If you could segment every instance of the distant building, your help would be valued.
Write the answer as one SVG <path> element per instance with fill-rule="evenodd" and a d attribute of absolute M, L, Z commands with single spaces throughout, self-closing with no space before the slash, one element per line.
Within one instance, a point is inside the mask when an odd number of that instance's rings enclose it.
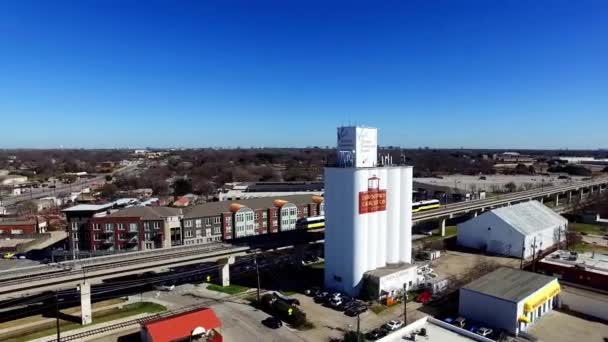
<path fill-rule="evenodd" d="M 47 222 L 44 220 L 36 218 L 32 219 L 29 219 L 8 219 L 0 220 L 0 238 L 16 238 L 31 237 L 37 234 L 46 232 Z"/>
<path fill-rule="evenodd" d="M 573 253 L 566 251 L 559 250 L 548 255 L 537 263 L 536 267 L 538 271 L 565 281 L 576 283 L 601 290 L 608 291 L 608 255 L 597 253 Z"/>
<path fill-rule="evenodd" d="M 140 198 L 148 198 L 152 196 L 153 194 L 153 190 L 150 188 L 139 188 L 141 189 L 137 189 L 129 191 L 127 192 L 131 195 Z"/>
<path fill-rule="evenodd" d="M 489 211 L 458 225 L 457 230 L 458 234 L 457 239 L 459 245 L 480 250 L 487 253 L 517 257 L 531 258 L 533 254 L 553 247 L 560 241 L 564 241 L 568 223 L 567 220 L 549 208 L 537 201 L 529 201 Z"/>
<path fill-rule="evenodd" d="M 512 268 L 502 267 L 462 287 L 459 294 L 459 315 L 468 320 L 479 322 L 494 328 L 503 329 L 514 335 L 527 330 L 545 315 L 558 306 L 557 297 L 561 290 L 557 278 Z"/>
<path fill-rule="evenodd" d="M 172 206 L 177 207 L 186 207 L 190 205 L 191 201 L 191 199 L 187 197 L 183 196 L 178 198 L 172 203 Z"/>
<path fill-rule="evenodd" d="M 239 200 L 266 197 L 273 197 L 308 194 L 313 195 L 322 195 L 324 190 L 324 182 L 296 181 L 291 182 L 238 182 L 225 184 L 224 189 L 218 192 L 216 197 L 219 201 L 232 200 Z"/>
<path fill-rule="evenodd" d="M 0 182 L 1 185 L 17 185 L 22 184 L 27 182 L 28 178 L 29 177 L 18 175 L 5 175 L 7 176 L 3 176 L 1 181 Z"/>
<path fill-rule="evenodd" d="M 223 341 L 220 331 L 222 323 L 212 309 L 204 308 L 187 312 L 142 323 L 140 335 L 142 342 L 192 341 L 219 342 Z"/>

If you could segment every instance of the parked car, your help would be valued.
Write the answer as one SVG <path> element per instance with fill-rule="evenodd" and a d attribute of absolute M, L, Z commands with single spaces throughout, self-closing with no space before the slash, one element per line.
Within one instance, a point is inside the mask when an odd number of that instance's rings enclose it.
<path fill-rule="evenodd" d="M 175 285 L 171 284 L 172 285 L 162 284 L 160 285 L 158 285 L 154 286 L 155 290 L 162 291 L 172 291 L 175 289 Z"/>
<path fill-rule="evenodd" d="M 364 304 L 360 304 L 351 307 L 344 311 L 347 316 L 353 317 L 358 315 L 368 310 L 368 307 Z"/>
<path fill-rule="evenodd" d="M 388 322 L 383 326 L 389 331 L 394 331 L 402 327 L 403 326 L 403 322 L 398 320 L 392 320 Z"/>
<path fill-rule="evenodd" d="M 306 289 L 304 292 L 305 295 L 309 296 L 313 296 L 313 297 L 317 295 L 321 292 L 321 289 L 318 287 L 313 287 L 309 289 Z"/>
<path fill-rule="evenodd" d="M 342 302 L 341 298 L 336 298 L 334 297 L 329 300 L 327 304 L 331 307 L 334 308 L 338 308 L 342 303 Z"/>
<path fill-rule="evenodd" d="M 272 329 L 278 329 L 278 328 L 282 327 L 283 324 L 281 320 L 275 317 L 271 316 L 263 320 L 262 323 L 263 324 L 268 327 Z"/>
<path fill-rule="evenodd" d="M 4 254 L 3 257 L 5 259 L 10 259 L 14 257 L 15 255 L 15 253 L 8 252 Z"/>
<path fill-rule="evenodd" d="M 432 295 L 431 294 L 429 291 L 423 291 L 416 299 L 416 301 L 420 303 L 425 303 L 430 300 Z"/>
<path fill-rule="evenodd" d="M 493 330 L 489 328 L 484 327 L 480 327 L 476 332 L 476 334 L 480 335 L 485 337 L 488 336 L 493 333 Z"/>
<path fill-rule="evenodd" d="M 285 302 L 286 303 L 292 306 L 296 305 L 300 305 L 300 301 L 299 300 L 295 298 L 291 298 L 284 295 L 277 291 L 274 291 L 273 294 L 274 297 Z"/>
<path fill-rule="evenodd" d="M 368 332 L 365 336 L 365 337 L 367 340 L 374 341 L 384 337 L 387 335 L 388 335 L 388 331 L 386 329 L 382 328 L 378 328 Z"/>
<path fill-rule="evenodd" d="M 464 327 L 466 323 L 466 319 L 462 317 L 459 317 L 455 319 L 452 324 L 461 328 L 465 328 Z"/>
<path fill-rule="evenodd" d="M 317 303 L 324 303 L 327 299 L 329 297 L 329 293 L 327 292 L 319 292 L 314 298 L 314 302 Z"/>
<path fill-rule="evenodd" d="M 27 259 L 27 257 L 25 253 L 17 253 L 15 256 L 16 259 L 22 259 L 20 260 Z"/>

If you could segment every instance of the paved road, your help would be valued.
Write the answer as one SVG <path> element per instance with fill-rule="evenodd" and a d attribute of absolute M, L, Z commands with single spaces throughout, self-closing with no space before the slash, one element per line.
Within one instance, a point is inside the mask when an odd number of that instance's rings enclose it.
<path fill-rule="evenodd" d="M 59 193 L 68 193 L 73 191 L 77 191 L 96 183 L 101 183 L 105 182 L 105 174 L 89 179 L 80 181 L 70 184 L 66 184 L 60 185 L 53 189 L 47 188 L 43 188 L 33 189 L 35 192 L 11 197 L 5 197 L 3 200 L 3 206 L 11 206 L 24 201 L 32 199 L 36 199 L 48 196 L 52 196 Z M 107 175 L 114 175 L 134 170 L 139 164 L 131 165 L 115 170 Z"/>

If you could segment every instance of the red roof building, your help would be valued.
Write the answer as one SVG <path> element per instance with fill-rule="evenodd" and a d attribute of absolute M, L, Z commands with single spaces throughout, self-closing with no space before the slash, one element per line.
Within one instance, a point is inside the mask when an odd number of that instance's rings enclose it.
<path fill-rule="evenodd" d="M 142 342 L 171 342 L 194 341 L 217 342 L 222 342 L 222 336 L 218 330 L 221 326 L 221 322 L 215 314 L 213 310 L 208 308 L 204 308 L 152 321 L 147 323 L 142 324 L 141 335 Z"/>

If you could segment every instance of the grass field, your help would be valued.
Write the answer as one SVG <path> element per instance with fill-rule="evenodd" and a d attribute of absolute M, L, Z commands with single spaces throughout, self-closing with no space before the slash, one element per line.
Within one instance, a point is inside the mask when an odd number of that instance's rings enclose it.
<path fill-rule="evenodd" d="M 125 305 L 121 308 L 115 308 L 93 313 L 93 322 L 90 326 L 118 319 L 145 313 L 155 313 L 167 310 L 164 306 L 154 303 L 142 302 Z M 8 335 L 0 338 L 3 342 L 23 342 L 38 338 L 55 334 L 56 332 L 55 322 L 51 322 L 53 323 L 41 325 L 41 328 L 35 331 L 31 328 L 25 332 Z M 77 323 L 62 321 L 64 322 L 60 322 L 60 331 L 65 332 L 83 327 Z"/>
<path fill-rule="evenodd" d="M 580 241 L 582 242 L 580 242 L 574 245 L 570 245 L 568 249 L 572 251 L 581 252 L 589 252 L 593 251 L 603 253 L 608 253 L 608 248 L 603 246 L 599 246 Z"/>
<path fill-rule="evenodd" d="M 218 285 L 212 284 L 211 284 L 207 286 L 208 290 L 220 292 L 233 295 L 247 291 L 250 288 L 237 285 L 233 285 L 233 284 L 223 287 Z"/>
<path fill-rule="evenodd" d="M 455 226 L 446 226 L 446 234 L 445 236 L 441 236 L 441 231 L 440 229 L 436 229 L 432 231 L 433 235 L 423 239 L 423 240 L 428 241 L 440 240 L 449 238 L 457 235 L 457 227 Z"/>
<path fill-rule="evenodd" d="M 569 223 L 568 228 L 569 230 L 593 235 L 603 235 L 608 233 L 608 227 L 599 225 L 588 224 L 580 223 Z"/>

